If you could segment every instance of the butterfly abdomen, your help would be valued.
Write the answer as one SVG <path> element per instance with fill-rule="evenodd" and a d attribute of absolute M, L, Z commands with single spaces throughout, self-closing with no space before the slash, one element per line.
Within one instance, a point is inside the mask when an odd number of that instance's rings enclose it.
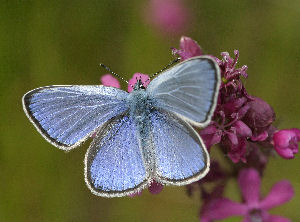
<path fill-rule="evenodd" d="M 148 92 L 142 89 L 132 91 L 128 97 L 129 110 L 129 114 L 136 126 L 137 130 L 137 138 L 139 138 L 139 143 L 141 150 L 146 169 L 149 174 L 153 174 L 155 165 L 154 160 L 154 153 L 153 146 L 151 138 L 151 121 L 150 117 L 152 106 L 152 101 L 149 96 Z"/>

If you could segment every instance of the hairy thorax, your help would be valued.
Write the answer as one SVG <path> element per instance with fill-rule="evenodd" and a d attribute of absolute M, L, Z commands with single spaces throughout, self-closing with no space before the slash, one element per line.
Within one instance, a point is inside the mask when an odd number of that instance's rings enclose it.
<path fill-rule="evenodd" d="M 128 95 L 128 101 L 129 107 L 130 116 L 134 118 L 137 121 L 141 121 L 143 122 L 148 118 L 152 108 L 152 100 L 150 97 L 148 92 L 144 89 L 137 89 L 130 93 L 129 97 Z"/>

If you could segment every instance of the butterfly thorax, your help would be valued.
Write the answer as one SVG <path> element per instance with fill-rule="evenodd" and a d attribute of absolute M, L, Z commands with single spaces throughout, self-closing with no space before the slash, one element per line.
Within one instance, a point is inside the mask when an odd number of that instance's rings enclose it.
<path fill-rule="evenodd" d="M 128 97 L 129 110 L 130 116 L 140 120 L 142 121 L 144 119 L 149 115 L 151 107 L 151 100 L 149 99 L 149 95 L 147 91 L 145 89 L 141 88 L 136 88 L 138 89 L 133 90 Z"/>

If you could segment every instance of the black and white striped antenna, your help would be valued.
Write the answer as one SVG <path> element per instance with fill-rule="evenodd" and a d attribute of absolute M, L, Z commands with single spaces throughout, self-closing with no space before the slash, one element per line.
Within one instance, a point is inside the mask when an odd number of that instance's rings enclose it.
<path fill-rule="evenodd" d="M 164 68 L 153 74 L 146 80 L 146 82 L 151 80 L 151 78 L 155 77 L 157 75 L 170 67 L 175 63 L 181 60 L 180 59 L 179 57 L 177 58 L 165 66 Z"/>
<path fill-rule="evenodd" d="M 128 84 L 133 88 L 135 87 L 131 85 L 133 84 L 131 84 L 121 76 L 118 74 L 114 72 L 107 66 L 102 63 L 100 63 L 100 66 L 104 68 L 109 72 L 120 79 Z"/>
<path fill-rule="evenodd" d="M 155 73 L 150 76 L 146 81 L 147 82 L 151 80 L 151 78 L 155 77 L 157 75 L 170 67 L 175 63 L 181 60 L 179 57 L 177 58 L 168 64 L 162 69 Z M 115 76 L 119 78 L 123 81 L 130 85 L 133 89 L 135 87 L 131 84 L 121 76 L 118 74 L 114 72 L 107 66 L 102 63 L 100 63 L 100 66 L 104 68 L 109 72 Z"/>

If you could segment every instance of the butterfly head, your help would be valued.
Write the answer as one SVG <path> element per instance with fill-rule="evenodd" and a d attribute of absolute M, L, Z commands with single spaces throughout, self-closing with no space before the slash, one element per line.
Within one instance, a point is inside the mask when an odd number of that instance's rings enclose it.
<path fill-rule="evenodd" d="M 137 79 L 137 81 L 134 86 L 133 90 L 135 91 L 138 90 L 142 90 L 140 89 L 145 90 L 145 87 L 141 79 Z"/>

